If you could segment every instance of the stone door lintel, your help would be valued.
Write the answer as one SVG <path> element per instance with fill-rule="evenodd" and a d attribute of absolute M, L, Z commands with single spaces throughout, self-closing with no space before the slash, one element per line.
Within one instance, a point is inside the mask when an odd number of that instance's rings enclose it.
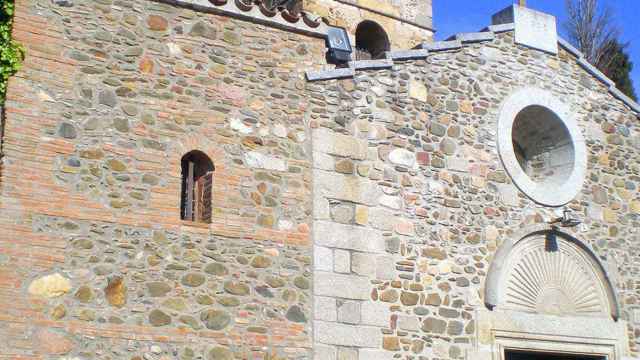
<path fill-rule="evenodd" d="M 479 310 L 476 314 L 477 323 L 475 348 L 467 353 L 467 360 L 505 360 L 505 350 L 522 350 L 536 352 L 548 352 L 595 356 L 604 356 L 608 360 L 624 360 L 629 359 L 628 338 L 626 331 L 626 322 L 603 318 L 567 317 L 524 313 L 505 310 L 495 309 L 494 311 L 486 310 Z"/>

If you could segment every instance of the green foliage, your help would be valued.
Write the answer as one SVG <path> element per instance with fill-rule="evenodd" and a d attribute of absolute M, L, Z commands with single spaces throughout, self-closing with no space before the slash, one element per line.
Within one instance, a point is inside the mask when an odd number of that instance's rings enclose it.
<path fill-rule="evenodd" d="M 11 39 L 11 31 L 13 22 L 14 6 L 13 0 L 5 0 L 0 7 L 0 104 L 4 103 L 8 78 L 20 69 L 21 64 L 24 57 L 24 48 L 18 43 Z"/>
<path fill-rule="evenodd" d="M 630 74 L 633 69 L 633 64 L 630 60 L 629 55 L 626 50 L 628 44 L 622 44 L 616 40 L 613 40 L 607 47 L 605 54 L 608 63 L 603 72 L 615 82 L 617 88 L 632 99 L 637 100 Z"/>
<path fill-rule="evenodd" d="M 627 51 L 628 43 L 621 43 L 620 38 L 621 31 L 614 20 L 613 12 L 608 5 L 602 5 L 605 1 L 601 3 L 597 0 L 565 0 L 568 17 L 565 26 L 569 39 L 584 55 L 587 60 L 613 81 L 618 89 L 632 99 L 637 100 L 630 74 L 633 66 Z"/>

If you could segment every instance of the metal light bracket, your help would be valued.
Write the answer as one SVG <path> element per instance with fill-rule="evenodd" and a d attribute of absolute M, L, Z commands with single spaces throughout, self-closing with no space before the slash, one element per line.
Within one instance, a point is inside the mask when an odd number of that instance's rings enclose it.
<path fill-rule="evenodd" d="M 329 26 L 327 32 L 326 45 L 328 49 L 327 54 L 327 59 L 329 63 L 336 64 L 343 64 L 351 61 L 352 48 L 350 42 L 348 34 L 345 28 L 341 27 Z"/>

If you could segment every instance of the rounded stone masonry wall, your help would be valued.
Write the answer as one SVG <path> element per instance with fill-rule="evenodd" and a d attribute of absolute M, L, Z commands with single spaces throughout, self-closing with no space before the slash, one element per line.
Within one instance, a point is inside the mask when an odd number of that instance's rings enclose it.
<path fill-rule="evenodd" d="M 396 61 L 386 69 L 357 69 L 352 79 L 310 82 L 307 87 L 314 100 L 310 110 L 313 158 L 313 312 L 314 360 L 416 359 L 485 360 L 501 358 L 493 350 L 503 347 L 553 352 L 582 353 L 595 336 L 608 342 L 594 345 L 592 354 L 636 355 L 639 342 L 635 336 L 640 319 L 635 314 L 639 297 L 632 278 L 637 272 L 637 225 L 640 218 L 638 164 L 639 137 L 635 114 L 630 113 L 563 50 L 556 56 L 513 45 L 513 33 L 497 33 L 491 43 L 473 43 L 456 50 L 429 52 L 425 60 Z M 528 277 L 519 283 L 520 289 L 534 279 L 545 287 L 527 297 L 524 309 L 486 310 L 485 286 L 490 265 L 501 264 L 495 252 L 522 230 L 559 216 L 559 209 L 539 204 L 568 204 L 583 225 L 572 229 L 605 268 L 621 306 L 619 321 L 606 317 L 607 297 L 602 295 L 597 308 L 582 291 L 558 296 L 566 284 L 594 283 L 590 271 L 565 271 L 566 267 L 590 269 L 575 245 L 558 239 L 558 252 L 544 252 L 544 237 L 523 243 L 519 266 L 534 270 L 554 266 L 549 280 Z M 551 157 L 568 150 L 567 175 L 556 177 L 559 185 L 536 181 L 522 168 L 514 151 L 514 137 L 530 154 L 544 148 Z M 522 333 L 547 334 L 544 347 L 531 349 L 532 341 L 517 341 Z M 601 316 L 575 316 L 575 323 L 554 314 L 565 309 L 593 312 Z M 543 127 L 539 134 L 518 134 L 519 128 Z M 491 331 L 492 324 L 506 325 L 507 337 Z M 578 336 L 591 340 L 578 344 L 567 344 Z M 600 287 L 588 290 L 588 294 L 601 294 Z M 557 135 L 545 141 L 549 131 Z"/>
<path fill-rule="evenodd" d="M 15 39 L 25 45 L 27 56 L 20 72 L 9 85 L 3 149 L 0 251 L 0 355 L 4 358 L 74 359 L 298 359 L 311 357 L 311 245 L 309 241 L 311 177 L 305 118 L 308 102 L 302 70 L 324 63 L 325 40 L 253 22 L 156 1 L 73 0 L 72 6 L 61 6 L 61 2 L 25 0 L 16 3 Z M 209 159 L 203 173 L 215 169 L 209 199 L 211 223 L 198 224 L 180 219 L 182 156 L 196 149 Z"/>
<path fill-rule="evenodd" d="M 528 88 L 517 91 L 504 102 L 499 118 L 498 127 L 498 149 L 505 169 L 519 189 L 530 198 L 540 204 L 550 206 L 561 206 L 573 200 L 581 190 L 585 175 L 587 160 L 585 143 L 577 124 L 571 115 L 569 106 L 560 101 L 548 92 L 535 88 Z"/>

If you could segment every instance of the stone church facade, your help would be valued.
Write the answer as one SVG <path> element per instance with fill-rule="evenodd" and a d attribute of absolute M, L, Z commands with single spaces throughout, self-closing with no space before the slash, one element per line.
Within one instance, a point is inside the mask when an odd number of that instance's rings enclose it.
<path fill-rule="evenodd" d="M 620 93 L 612 82 L 585 61 L 580 52 L 557 36 L 554 17 L 514 5 L 497 14 L 486 29 L 433 42 L 431 1 L 305 1 L 302 12 L 239 0 L 58 0 L 52 1 L 16 0 L 14 37 L 26 47 L 25 65 L 10 81 L 3 122 L 0 212 L 0 359 L 343 359 L 599 359 L 616 360 L 640 358 L 640 234 L 640 106 Z M 351 40 L 354 62 L 327 64 L 327 34 L 335 25 L 344 28 Z"/>

